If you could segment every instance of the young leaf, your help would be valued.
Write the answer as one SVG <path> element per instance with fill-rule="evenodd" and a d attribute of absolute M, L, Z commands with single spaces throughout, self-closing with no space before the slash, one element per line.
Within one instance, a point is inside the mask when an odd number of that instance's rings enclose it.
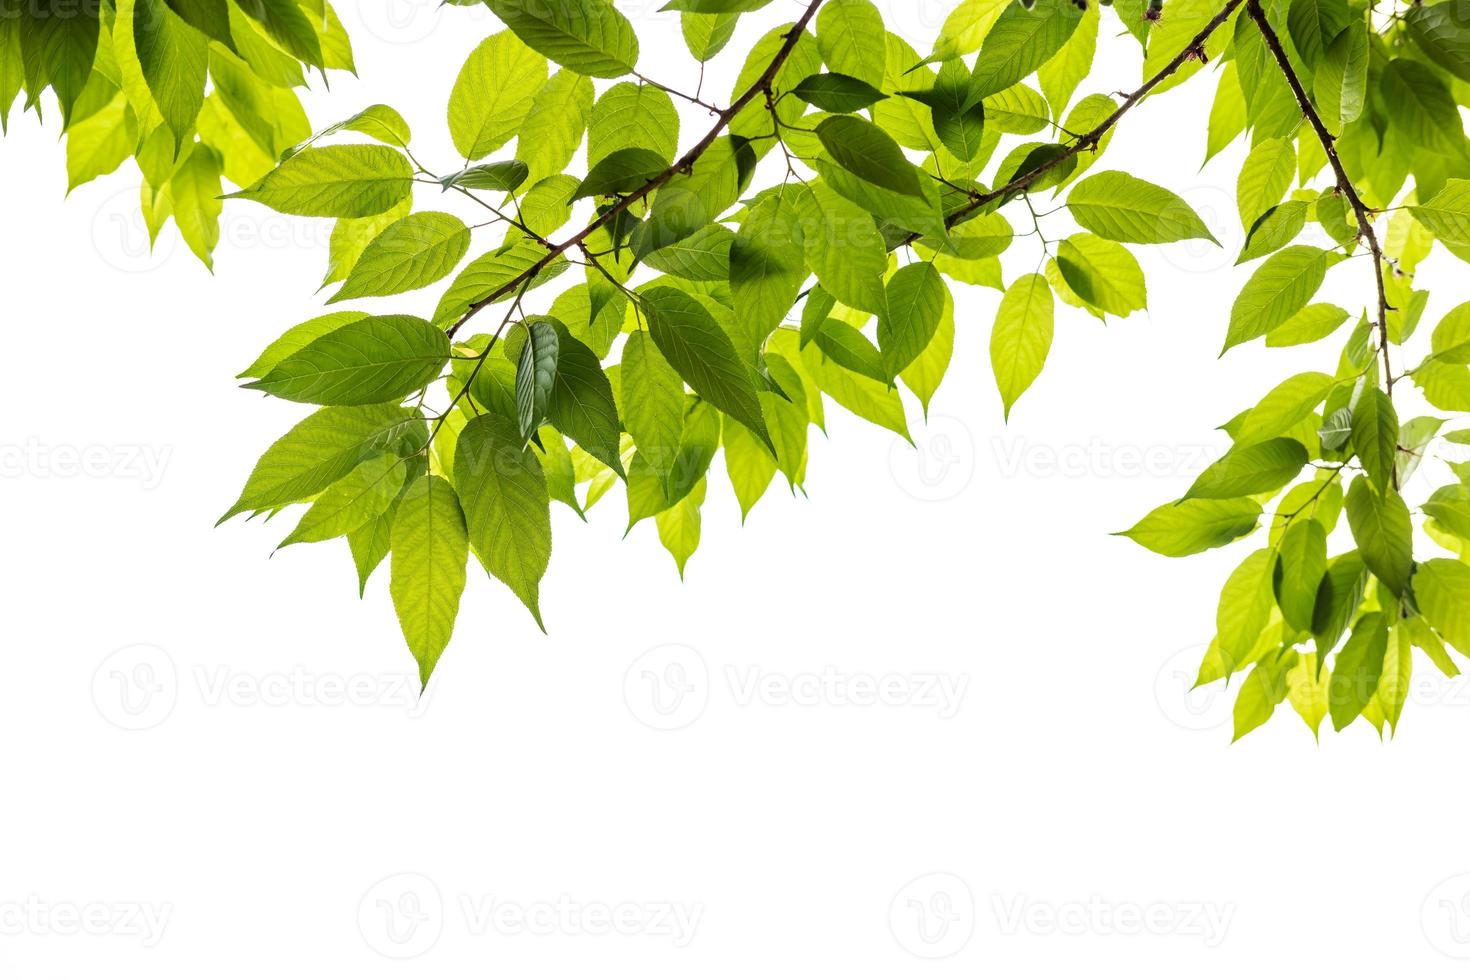
<path fill-rule="evenodd" d="M 515 397 L 520 434 L 528 442 L 547 417 L 550 398 L 558 374 L 559 340 L 555 323 L 548 318 L 532 317 L 522 322 L 525 338 L 519 355 L 515 383 Z"/>
<path fill-rule="evenodd" d="M 792 90 L 795 95 L 819 109 L 836 113 L 849 113 L 859 111 L 887 97 L 881 90 L 857 78 L 834 72 L 815 74 L 806 78 Z"/>
<path fill-rule="evenodd" d="M 368 460 L 321 494 L 302 517 L 297 526 L 278 547 L 284 548 L 292 543 L 325 541 L 348 533 L 385 513 L 398 497 L 408 475 L 407 462 L 393 455 L 383 455 Z"/>
<path fill-rule="evenodd" d="M 906 158 L 893 138 L 873 124 L 855 116 L 832 116 L 817 125 L 817 136 L 834 161 L 845 170 L 873 185 L 902 195 L 922 197 L 918 172 Z"/>
<path fill-rule="evenodd" d="M 424 475 L 407 491 L 398 507 L 391 528 L 391 571 L 390 590 L 403 635 L 419 666 L 421 684 L 425 687 L 451 637 L 465 583 L 469 544 L 465 518 L 453 486 L 440 476 Z"/>
<path fill-rule="evenodd" d="M 1311 246 L 1298 245 L 1289 247 L 1271 256 L 1250 277 L 1233 304 L 1224 349 L 1228 350 L 1239 344 L 1264 335 L 1285 323 L 1308 303 L 1321 285 L 1328 267 L 1337 261 L 1335 255 Z"/>
<path fill-rule="evenodd" d="M 990 359 L 1002 400 L 1006 419 L 1014 404 L 1041 372 L 1052 342 L 1054 325 L 1054 305 L 1050 288 L 1043 275 L 1029 274 L 1020 277 L 1007 289 L 998 309 L 990 341 Z"/>
<path fill-rule="evenodd" d="M 1470 649 L 1470 568 L 1458 561 L 1440 558 L 1424 561 L 1417 567 L 1413 578 L 1414 596 L 1426 622 L 1445 638 L 1452 646 L 1463 654 Z"/>
<path fill-rule="evenodd" d="M 1295 629 L 1306 631 L 1311 629 L 1316 601 L 1320 586 L 1327 571 L 1327 540 L 1326 531 L 1321 523 L 1312 518 L 1294 522 L 1284 534 L 1278 546 L 1279 563 L 1276 595 L 1284 620 Z"/>
<path fill-rule="evenodd" d="M 648 332 L 639 330 L 629 335 L 623 349 L 620 373 L 620 404 L 627 429 L 638 448 L 639 453 L 666 483 L 683 433 L 685 397 L 684 382 L 660 352 Z"/>

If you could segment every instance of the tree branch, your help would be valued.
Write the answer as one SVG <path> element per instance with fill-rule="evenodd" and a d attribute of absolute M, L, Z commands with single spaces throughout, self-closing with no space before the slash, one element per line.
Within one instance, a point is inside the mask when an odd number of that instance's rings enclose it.
<path fill-rule="evenodd" d="M 987 192 L 973 195 L 968 203 L 946 218 L 946 227 L 953 228 L 967 217 L 994 202 L 1024 190 L 1039 178 L 1077 155 L 1084 149 L 1096 149 L 1100 141 L 1121 119 L 1125 114 L 1185 63 L 1193 58 L 1203 59 L 1205 41 L 1227 21 L 1245 0 L 1229 0 L 1226 4 L 1174 58 L 1133 92 L 1127 94 L 1116 110 L 1091 130 L 1079 136 L 1055 157 L 1018 176 L 1003 186 Z M 923 237 L 915 232 L 904 243 L 910 244 Z"/>
<path fill-rule="evenodd" d="M 720 112 L 713 127 L 700 141 L 678 160 L 661 173 L 605 211 L 585 229 L 558 245 L 553 246 L 537 263 L 483 299 L 475 303 L 448 328 L 447 332 L 452 338 L 460 327 L 478 312 L 532 279 L 566 251 L 579 245 L 631 207 L 634 202 L 645 198 L 668 182 L 677 174 L 690 169 L 713 144 L 738 114 L 756 97 L 768 89 L 798 43 L 823 0 L 810 0 L 805 11 L 786 36 L 784 42 L 760 76 L 727 108 Z"/>
<path fill-rule="evenodd" d="M 1247 0 L 1247 12 L 1257 24 L 1273 57 L 1283 73 L 1304 116 L 1312 127 L 1334 173 L 1338 191 L 1346 197 L 1354 212 L 1360 234 L 1367 242 L 1374 262 L 1378 304 L 1378 322 L 1386 391 L 1391 397 L 1394 379 L 1391 370 L 1387 316 L 1389 310 L 1383 272 L 1384 259 L 1380 244 L 1372 224 L 1372 211 L 1365 205 L 1345 170 L 1335 147 L 1336 137 L 1329 132 L 1292 66 L 1279 38 L 1260 5 L 1259 0 Z"/>

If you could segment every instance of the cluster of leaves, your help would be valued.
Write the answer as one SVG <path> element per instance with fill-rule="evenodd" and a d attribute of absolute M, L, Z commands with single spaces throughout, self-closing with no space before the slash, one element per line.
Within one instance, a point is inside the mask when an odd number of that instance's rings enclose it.
<path fill-rule="evenodd" d="M 1448 648 L 1470 656 L 1470 465 L 1449 463 L 1455 482 L 1429 490 L 1413 509 L 1405 496 L 1412 478 L 1443 444 L 1470 444 L 1470 430 L 1452 427 L 1453 414 L 1470 410 L 1470 303 L 1456 306 L 1433 328 L 1426 353 L 1412 369 L 1401 366 L 1429 298 L 1413 278 L 1435 242 L 1457 258 L 1470 261 L 1470 152 L 1459 110 L 1470 102 L 1470 4 L 1446 2 L 1381 10 L 1354 0 L 1249 0 L 1236 17 L 1209 124 L 1209 154 L 1245 133 L 1251 145 L 1237 180 L 1240 219 L 1248 234 L 1239 262 L 1258 264 L 1232 306 L 1224 348 L 1261 341 L 1268 347 L 1331 343 L 1324 369 L 1290 376 L 1222 427 L 1233 444 L 1179 500 L 1159 507 L 1126 534 L 1157 553 L 1179 557 L 1227 544 L 1255 532 L 1272 502 L 1265 546 L 1247 555 L 1225 584 L 1218 606 L 1217 634 L 1203 661 L 1197 684 L 1219 683 L 1248 668 L 1234 703 L 1235 738 L 1261 725 L 1287 700 L 1316 735 L 1324 717 L 1339 731 L 1360 717 L 1382 733 L 1395 730 L 1410 689 L 1414 648 L 1446 676 L 1460 671 Z M 1366 305 L 1360 314 L 1315 299 L 1330 268 L 1350 266 Z M 1409 381 L 1437 413 L 1402 419 L 1394 398 Z"/>
<path fill-rule="evenodd" d="M 40 117 L 44 90 L 53 91 L 65 136 L 69 191 L 134 159 L 142 175 L 141 210 L 153 240 L 171 217 L 187 244 L 208 265 L 218 239 L 222 179 L 246 187 L 271 170 L 283 154 L 312 133 L 294 89 L 306 85 L 308 71 L 353 70 L 351 45 L 331 5 L 321 0 L 0 0 L 0 125 L 8 127 L 9 113 L 19 95 Z"/>
<path fill-rule="evenodd" d="M 724 108 L 644 78 L 633 26 L 605 0 L 486 0 L 507 29 L 484 40 L 465 62 L 448 101 L 450 132 L 464 165 L 439 174 L 418 163 L 392 109 L 372 106 L 350 128 L 379 142 L 320 143 L 297 151 L 237 195 L 290 214 L 336 218 L 327 282 L 341 283 L 331 301 L 399 294 L 450 280 L 428 316 L 331 312 L 287 330 L 241 375 L 266 394 L 320 407 L 265 452 L 226 517 L 310 505 L 283 544 L 347 537 L 361 584 L 391 554 L 390 593 L 425 684 L 450 638 L 471 554 L 540 618 L 539 585 L 550 559 L 552 501 L 581 514 L 622 483 L 631 527 L 650 517 L 681 570 L 697 546 L 707 483 L 718 453 L 745 514 L 780 475 L 794 491 L 805 481 L 808 437 L 831 403 L 907 437 L 902 386 L 927 409 L 948 367 L 954 335 L 953 281 L 1001 291 L 989 349 L 1006 413 L 1039 376 L 1052 343 L 1057 301 L 1104 319 L 1144 308 L 1147 286 L 1129 246 L 1213 237 L 1180 197 L 1131 173 L 1093 169 L 1124 112 L 1213 64 L 1224 65 L 1209 129 L 1211 154 L 1246 132 L 1253 145 L 1239 183 L 1247 262 L 1261 261 L 1233 308 L 1226 347 L 1263 338 L 1274 346 L 1322 340 L 1346 324 L 1347 311 L 1311 302 L 1329 267 L 1359 253 L 1381 269 L 1378 306 L 1360 317 L 1334 370 L 1290 379 L 1226 427 L 1236 444 L 1182 499 L 1155 510 L 1128 534 L 1156 552 L 1184 556 L 1254 532 L 1267 503 L 1305 471 L 1279 504 L 1268 541 L 1228 582 L 1201 683 L 1250 667 L 1236 710 L 1244 732 L 1288 696 L 1309 721 L 1397 723 L 1413 643 L 1451 671 L 1441 638 L 1470 653 L 1470 568 L 1457 558 L 1413 562 L 1409 511 L 1399 493 L 1442 421 L 1396 419 L 1388 348 L 1409 338 L 1425 302 L 1411 275 L 1433 242 L 1470 250 L 1470 185 L 1454 176 L 1467 160 L 1458 112 L 1470 63 L 1470 34 L 1457 2 L 1412 8 L 1387 20 L 1346 0 L 1170 0 L 1117 0 L 1112 11 L 1143 47 L 1143 84 L 1131 94 L 1074 96 L 1091 69 L 1104 11 L 1072 0 L 961 0 L 926 58 L 888 30 L 871 0 L 809 0 L 800 18 L 756 40 Z M 1470 311 L 1455 311 L 1435 332 L 1433 354 L 1411 374 L 1435 406 L 1458 412 L 1470 395 Z M 739 19 L 769 0 L 674 0 L 690 53 L 701 65 L 725 48 Z M 1470 490 L 1454 485 L 1423 505 L 1430 534 L 1461 557 L 1470 534 Z M 447 211 L 412 210 L 415 186 L 455 192 L 487 215 L 475 228 Z M 1041 262 L 1006 281 L 999 256 L 1028 236 L 1041 245 Z M 712 127 L 680 153 L 678 99 L 711 113 Z M 1392 212 L 1382 249 L 1373 226 L 1413 175 L 1411 206 Z M 1344 509 L 1355 549 L 1328 558 L 1328 538 Z M 1084 230 L 1053 241 L 1042 220 L 1062 208 Z M 1311 221 L 1334 247 L 1292 244 Z M 500 240 L 464 263 L 484 228 Z M 492 309 L 485 333 L 462 329 Z M 1044 191 L 1058 207 L 1035 209 Z"/>

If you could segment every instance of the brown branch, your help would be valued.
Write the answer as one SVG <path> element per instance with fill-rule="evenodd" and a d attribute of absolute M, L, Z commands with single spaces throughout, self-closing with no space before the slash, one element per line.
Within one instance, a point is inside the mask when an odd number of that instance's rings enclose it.
<path fill-rule="evenodd" d="M 806 10 L 789 31 L 783 43 L 759 78 L 727 108 L 720 112 L 712 129 L 678 161 L 606 210 L 585 229 L 550 250 L 532 266 L 507 283 L 474 304 L 448 328 L 447 333 L 452 337 L 460 327 L 478 312 L 532 279 L 566 251 L 581 244 L 597 231 L 610 223 L 633 205 L 661 187 L 679 173 L 689 170 L 714 143 L 733 120 L 753 98 L 769 89 L 777 74 L 788 59 L 823 0 L 810 0 Z"/>
<path fill-rule="evenodd" d="M 971 200 L 946 218 L 946 227 L 953 228 L 967 217 L 994 202 L 1024 190 L 1039 178 L 1077 155 L 1084 149 L 1096 149 L 1100 141 L 1121 119 L 1126 113 L 1189 60 L 1196 58 L 1203 60 L 1205 43 L 1212 34 L 1227 22 L 1244 0 L 1230 0 L 1175 57 L 1133 92 L 1126 94 L 1117 109 L 1091 130 L 1079 136 L 1058 155 L 996 189 L 972 195 Z M 915 232 L 904 243 L 912 243 L 923 237 Z"/>
<path fill-rule="evenodd" d="M 1345 170 L 1335 147 L 1336 137 L 1329 132 L 1292 66 L 1279 38 L 1260 5 L 1259 0 L 1247 0 L 1247 12 L 1258 26 L 1272 55 L 1283 73 L 1304 116 L 1311 125 L 1335 175 L 1337 190 L 1345 196 L 1354 212 L 1360 234 L 1367 242 L 1374 262 L 1378 304 L 1378 322 L 1386 391 L 1391 397 L 1394 379 L 1391 370 L 1387 316 L 1389 308 L 1383 272 L 1384 258 L 1379 241 L 1372 224 L 1373 212 L 1365 205 Z"/>

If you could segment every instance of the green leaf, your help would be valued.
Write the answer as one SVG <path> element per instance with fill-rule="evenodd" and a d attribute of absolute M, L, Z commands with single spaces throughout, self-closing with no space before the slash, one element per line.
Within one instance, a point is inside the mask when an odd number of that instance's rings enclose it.
<path fill-rule="evenodd" d="M 772 0 L 671 0 L 659 10 L 664 11 L 682 11 L 694 13 L 715 14 L 751 12 L 762 8 L 769 4 Z"/>
<path fill-rule="evenodd" d="M 1346 0 L 1290 0 L 1287 13 L 1287 23 L 1289 36 L 1297 52 L 1309 70 L 1316 70 L 1331 41 L 1341 32 L 1346 29 L 1352 19 Z"/>
<path fill-rule="evenodd" d="M 370 316 L 347 324 L 317 339 L 281 360 L 267 375 L 243 387 L 264 391 L 282 399 L 325 405 L 366 405 L 399 399 L 427 385 L 440 375 L 449 358 L 449 342 L 445 333 L 422 319 L 406 315 Z"/>
<path fill-rule="evenodd" d="M 887 34 L 882 15 L 870 0 L 828 0 L 819 8 L 816 18 L 816 41 L 823 60 L 832 72 L 852 77 L 876 89 L 881 89 L 884 83 L 887 54 Z M 802 97 L 807 101 L 820 106 L 816 101 Z"/>
<path fill-rule="evenodd" d="M 1233 304 L 1224 350 L 1266 334 L 1285 323 L 1311 300 L 1322 283 L 1327 269 L 1339 259 L 1333 254 L 1311 246 L 1295 245 L 1273 254 L 1252 274 Z"/>
<path fill-rule="evenodd" d="M 657 286 L 645 291 L 642 296 L 650 323 L 650 333 L 659 350 L 688 385 L 703 398 L 753 431 L 774 451 L 762 414 L 753 373 L 739 357 L 732 341 L 702 304 L 680 290 L 667 286 Z"/>
<path fill-rule="evenodd" d="M 1288 696 L 1289 690 L 1288 674 L 1297 663 L 1299 656 L 1296 651 L 1288 649 L 1263 658 L 1254 665 L 1239 690 L 1233 709 L 1233 730 L 1232 741 L 1236 741 L 1269 720 L 1278 704 Z"/>
<path fill-rule="evenodd" d="M 974 84 L 977 97 L 988 96 L 1006 89 L 1038 69 L 1063 47 L 1081 22 L 1082 13 L 1071 0 L 1038 0 L 1030 7 L 1017 0 L 1013 0 L 998 17 L 984 38 L 974 72 Z"/>
<path fill-rule="evenodd" d="M 1470 10 L 1460 1 L 1409 6 L 1402 16 L 1409 35 L 1423 52 L 1435 63 L 1460 79 L 1470 81 Z"/>
<path fill-rule="evenodd" d="M 1324 656 L 1333 649 L 1346 631 L 1362 598 L 1369 574 L 1358 551 L 1350 551 L 1331 560 L 1326 574 L 1320 583 L 1312 621 L 1312 630 L 1318 652 Z"/>
<path fill-rule="evenodd" d="M 1341 132 L 1342 127 L 1359 119 L 1364 108 L 1368 79 L 1369 51 L 1368 32 L 1362 19 L 1355 19 L 1328 43 L 1322 62 L 1313 78 L 1314 101 L 1321 111 L 1324 122 L 1332 132 Z M 1415 11 L 1433 9 L 1416 7 L 1410 9 L 1410 19 Z"/>
<path fill-rule="evenodd" d="M 707 488 L 706 480 L 701 478 L 689 494 L 671 507 L 655 516 L 660 541 L 675 559 L 681 580 L 684 576 L 687 561 L 698 548 L 701 532 L 701 507 L 705 499 Z"/>
<path fill-rule="evenodd" d="M 777 470 L 777 462 L 771 453 L 757 437 L 742 425 L 732 424 L 725 427 L 723 434 L 724 453 L 727 472 L 741 509 L 742 523 L 769 486 Z"/>
<path fill-rule="evenodd" d="M 448 275 L 468 251 L 471 236 L 469 228 L 457 217 L 443 212 L 419 212 L 400 219 L 384 230 L 367 245 L 342 286 L 328 302 L 336 302 L 350 298 L 391 295 L 424 287 Z"/>
<path fill-rule="evenodd" d="M 1330 714 L 1335 730 L 1340 731 L 1360 715 L 1377 690 L 1383 669 L 1388 640 L 1388 631 L 1384 614 L 1377 612 L 1366 614 L 1358 620 L 1347 643 L 1337 656 L 1332 673 L 1329 689 Z"/>
<path fill-rule="evenodd" d="M 1307 202 L 1294 200 L 1270 207 L 1249 230 L 1246 243 L 1236 261 L 1237 265 L 1263 257 L 1279 250 L 1294 241 L 1305 226 L 1309 206 Z"/>
<path fill-rule="evenodd" d="M 465 583 L 469 544 L 465 517 L 451 483 L 439 476 L 425 475 L 408 490 L 397 509 L 391 528 L 391 573 L 390 590 L 403 635 L 419 666 L 421 684 L 426 685 L 451 637 Z"/>
<path fill-rule="evenodd" d="M 1352 426 L 1352 441 L 1354 450 L 1375 488 L 1382 492 L 1392 479 L 1399 435 L 1399 421 L 1391 398 L 1382 389 L 1372 388 L 1362 393 L 1353 409 Z"/>
<path fill-rule="evenodd" d="M 517 362 L 515 382 L 515 398 L 521 437 L 526 442 L 540 428 L 548 413 L 548 404 L 557 375 L 560 345 L 555 322 L 548 318 L 532 317 L 521 322 L 525 336 Z"/>
<path fill-rule="evenodd" d="M 919 399 L 926 418 L 931 400 L 943 379 L 952 358 L 955 338 L 955 319 L 953 299 L 946 293 L 945 309 L 934 336 L 921 355 L 910 364 L 900 375 L 904 383 Z"/>
<path fill-rule="evenodd" d="M 137 0 L 134 9 L 133 33 L 138 59 L 154 102 L 174 135 L 176 146 L 190 134 L 203 104 L 205 83 L 208 66 L 208 39 L 186 23 L 161 0 Z"/>
<path fill-rule="evenodd" d="M 956 60 L 945 63 L 931 89 L 903 91 L 898 94 L 924 104 L 930 108 L 933 128 L 943 143 L 959 160 L 970 161 L 980 156 L 985 145 L 986 106 L 983 100 L 976 94 L 972 78 L 963 62 Z"/>
<path fill-rule="evenodd" d="M 559 348 L 556 376 L 547 406 L 547 416 L 552 425 L 574 441 L 585 451 L 622 476 L 624 470 L 618 453 L 622 427 L 610 382 L 602 370 L 598 357 L 587 345 L 571 335 L 564 324 L 552 320 L 558 336 Z"/>
<path fill-rule="evenodd" d="M 822 351 L 817 344 L 810 344 L 800 351 L 800 362 L 821 392 L 855 415 L 895 432 L 905 438 L 909 437 L 903 404 L 896 389 L 889 385 L 864 377 L 841 366 Z"/>
<path fill-rule="evenodd" d="M 836 163 L 848 172 L 873 185 L 903 195 L 922 197 L 918 172 L 906 158 L 893 138 L 873 124 L 855 116 L 833 116 L 824 120 L 816 126 L 818 138 Z"/>
<path fill-rule="evenodd" d="M 196 143 L 169 180 L 169 192 L 175 221 L 183 238 L 197 257 L 212 269 L 212 252 L 219 239 L 219 217 L 221 213 L 221 161 L 217 151 L 202 143 Z"/>
<path fill-rule="evenodd" d="M 588 166 L 595 166 L 604 158 L 617 150 L 636 147 L 656 152 L 666 160 L 673 160 L 678 152 L 679 116 L 670 96 L 654 86 L 625 82 L 612 86 L 596 100 L 589 117 L 587 157 Z M 713 146 L 701 160 L 701 169 L 712 168 L 716 150 Z"/>
<path fill-rule="evenodd" d="M 1184 499 L 1226 499 L 1272 492 L 1280 489 L 1299 474 L 1308 461 L 1308 453 L 1299 441 L 1287 438 L 1275 438 L 1250 445 L 1233 448 L 1204 471 L 1191 486 Z"/>
<path fill-rule="evenodd" d="M 226 0 L 165 0 L 168 7 L 186 23 L 211 39 L 216 40 L 233 50 L 234 46 L 230 29 L 228 4 Z"/>
<path fill-rule="evenodd" d="M 1308 305 L 1296 313 L 1285 323 L 1269 332 L 1266 338 L 1266 347 L 1284 347 L 1315 342 L 1330 335 L 1347 320 L 1349 314 L 1346 310 L 1331 304 L 1319 303 Z"/>
<path fill-rule="evenodd" d="M 701 63 L 708 62 L 724 49 L 733 36 L 740 14 L 700 14 L 682 13 L 681 18 L 681 30 L 690 53 Z"/>
<path fill-rule="evenodd" d="M 935 41 L 934 52 L 927 61 L 950 60 L 980 50 L 985 38 L 997 19 L 1012 4 L 1014 0 L 963 0 L 948 14 Z"/>
<path fill-rule="evenodd" d="M 669 168 L 669 161 L 658 152 L 640 147 L 631 147 L 614 151 L 594 165 L 587 176 L 574 192 L 572 199 L 630 193 L 639 189 Z"/>
<path fill-rule="evenodd" d="M 998 308 L 990 342 L 990 359 L 1007 418 L 1012 407 L 1040 374 L 1052 343 L 1054 326 L 1054 305 L 1050 288 L 1043 275 L 1029 274 L 1018 277 L 1006 291 Z"/>
<path fill-rule="evenodd" d="M 392 146 L 406 147 L 412 138 L 410 128 L 399 112 L 384 104 L 374 104 L 337 123 L 331 125 L 316 133 L 303 144 L 291 147 L 281 154 L 283 160 L 293 155 L 308 145 L 328 136 L 345 131 L 357 132 Z"/>
<path fill-rule="evenodd" d="M 440 183 L 446 189 L 457 187 L 473 190 L 488 190 L 509 193 L 515 191 L 529 178 L 530 170 L 527 164 L 519 160 L 510 160 L 472 166 L 440 179 Z"/>
<path fill-rule="evenodd" d="M 1352 534 L 1364 562 L 1377 578 L 1395 595 L 1402 595 L 1408 586 L 1412 567 L 1412 524 L 1409 511 L 1403 499 L 1392 489 L 1377 491 L 1366 477 L 1359 477 L 1352 482 L 1347 495 L 1346 511 Z"/>
<path fill-rule="evenodd" d="M 547 263 L 548 250 L 533 241 L 519 239 L 473 260 L 461 270 L 436 306 L 433 321 L 436 325 L 446 326 L 464 314 L 473 306 L 507 289 L 510 284 L 519 280 L 533 269 L 540 269 L 525 288 L 528 293 L 539 286 L 554 279 L 566 269 L 568 263 L 563 257 Z"/>
<path fill-rule="evenodd" d="M 283 548 L 294 543 L 325 541 L 351 532 L 388 511 L 404 486 L 408 473 L 407 463 L 393 455 L 384 455 L 367 460 L 342 479 L 331 486 L 315 500 L 292 532 L 278 547 Z"/>
<path fill-rule="evenodd" d="M 1383 69 L 1378 83 L 1383 104 L 1394 107 L 1394 129 L 1400 138 L 1409 140 L 1410 144 L 1430 151 L 1449 154 L 1463 152 L 1465 137 L 1457 103 L 1439 74 L 1425 64 L 1405 58 L 1393 58 Z"/>
<path fill-rule="evenodd" d="M 710 224 L 682 240 L 655 250 L 644 256 L 643 262 L 654 269 L 679 278 L 697 282 L 721 282 L 730 279 L 730 249 L 735 236 L 728 228 L 718 224 Z"/>
<path fill-rule="evenodd" d="M 308 148 L 292 156 L 250 187 L 226 196 L 253 200 L 280 212 L 294 215 L 355 218 L 375 215 L 388 210 L 408 196 L 412 188 L 412 168 L 401 153 L 388 147 L 373 145 L 338 145 Z"/>
<path fill-rule="evenodd" d="M 1038 69 L 1038 80 L 1054 115 L 1060 119 L 1077 87 L 1090 73 L 1095 58 L 1100 22 L 1100 6 L 1088 3 L 1077 29 L 1057 54 Z"/>
<path fill-rule="evenodd" d="M 1272 586 L 1276 557 L 1273 549 L 1260 549 L 1249 556 L 1233 571 L 1222 589 L 1216 614 L 1217 642 L 1227 675 L 1236 668 L 1246 663 L 1268 623 L 1275 602 Z"/>
<path fill-rule="evenodd" d="M 1409 205 L 1408 209 L 1415 219 L 1445 244 L 1459 246 L 1470 246 L 1470 180 L 1450 177 L 1439 192 L 1427 202 L 1417 205 Z"/>
<path fill-rule="evenodd" d="M 1435 558 L 1418 564 L 1413 577 L 1414 596 L 1426 622 L 1442 635 L 1455 649 L 1470 657 L 1470 647 L 1470 566 L 1451 559 Z"/>
<path fill-rule="evenodd" d="M 684 384 L 678 373 L 660 352 L 648 332 L 640 330 L 629 335 L 623 349 L 619 380 L 621 396 L 619 402 L 628 432 L 632 436 L 640 454 L 667 485 L 680 445 L 684 422 L 685 395 Z"/>
<path fill-rule="evenodd" d="M 563 171 L 573 159 L 587 129 L 595 97 L 594 85 L 589 78 L 568 70 L 562 70 L 553 75 L 533 98 L 530 109 L 518 130 L 517 157 L 537 180 Z M 503 189 L 515 190 L 514 186 Z"/>
<path fill-rule="evenodd" d="M 1237 181 L 1236 197 L 1243 228 L 1249 230 L 1266 211 L 1279 203 L 1290 187 L 1296 172 L 1296 155 L 1291 141 L 1286 139 L 1266 139 L 1255 144 L 1244 162 Z"/>
<path fill-rule="evenodd" d="M 1390 626 L 1387 651 L 1381 676 L 1373 701 L 1394 735 L 1404 706 L 1408 698 L 1412 676 L 1412 649 L 1410 635 L 1403 621 Z"/>
<path fill-rule="evenodd" d="M 371 405 L 367 406 L 325 408 L 313 413 L 274 443 L 259 459 L 236 502 L 220 520 L 220 524 L 239 513 L 271 509 L 310 497 L 348 474 L 364 461 L 383 452 L 407 432 L 415 415 L 411 410 L 395 405 Z"/>
<path fill-rule="evenodd" d="M 782 186 L 761 198 L 748 208 L 730 249 L 730 287 L 732 292 L 737 352 L 747 356 L 752 363 L 765 338 L 776 328 L 794 305 L 808 274 L 805 267 L 798 199 L 808 197 L 805 187 Z"/>
<path fill-rule="evenodd" d="M 1228 544 L 1254 531 L 1262 514 L 1261 506 L 1248 497 L 1228 500 L 1187 499 L 1177 503 L 1167 503 L 1153 510 L 1132 528 L 1120 533 L 1153 552 L 1168 557 L 1186 557 Z"/>
<path fill-rule="evenodd" d="M 881 90 L 858 78 L 834 72 L 811 75 L 798 84 L 792 91 L 799 98 L 822 110 L 837 113 L 850 113 L 863 109 L 887 97 Z"/>
<path fill-rule="evenodd" d="M 239 9 L 259 24 L 273 41 L 296 59 L 318 67 L 324 67 L 320 38 L 304 10 L 293 0 L 236 0 Z"/>
<path fill-rule="evenodd" d="M 1142 269 L 1124 246 L 1089 233 L 1078 233 L 1058 244 L 1056 262 L 1068 286 L 1085 302 L 1105 312 L 1124 317 L 1136 310 L 1145 308 L 1147 295 Z"/>
<path fill-rule="evenodd" d="M 849 324 L 829 317 L 819 328 L 813 339 L 816 345 L 824 355 L 845 369 L 887 385 L 892 379 L 883 364 L 883 357 L 876 345 L 857 329 Z"/>
<path fill-rule="evenodd" d="M 610 4 L 597 0 L 486 0 L 487 6 L 527 45 L 563 67 L 583 75 L 599 78 L 614 78 L 634 72 L 639 56 L 638 38 L 630 22 Z"/>
<path fill-rule="evenodd" d="M 1325 527 L 1316 520 L 1308 518 L 1294 523 L 1288 528 L 1278 544 L 1279 566 L 1279 579 L 1276 585 L 1277 601 L 1286 622 L 1295 629 L 1306 631 L 1311 629 L 1316 601 L 1321 583 L 1327 572 L 1327 537 Z"/>
<path fill-rule="evenodd" d="M 1092 232 L 1113 241 L 1146 244 L 1158 244 L 1199 238 L 1218 243 L 1194 210 L 1181 198 L 1165 189 L 1120 171 L 1103 171 L 1083 179 L 1074 186 L 1068 197 L 1067 204 L 1077 222 Z"/>
<path fill-rule="evenodd" d="M 551 549 L 550 501 L 545 476 L 535 455 L 524 447 L 514 421 L 488 414 L 473 418 L 460 434 L 454 461 L 454 482 L 464 510 L 470 545 L 486 570 L 507 585 L 528 608 L 539 626 L 543 625 L 539 605 L 539 584 L 549 564 Z"/>
<path fill-rule="evenodd" d="M 1306 372 L 1291 377 L 1274 388 L 1253 408 L 1249 411 L 1233 437 L 1235 445 L 1244 446 L 1285 434 L 1296 424 L 1309 416 L 1335 386 L 1336 380 L 1330 376 L 1319 372 Z"/>
<path fill-rule="evenodd" d="M 547 82 L 548 72 L 546 60 L 523 44 L 511 31 L 490 35 L 472 51 L 459 72 L 448 102 L 448 123 L 454 146 L 467 161 L 479 159 L 498 149 L 515 136 L 526 121 L 538 93 Z"/>
<path fill-rule="evenodd" d="M 297 352 L 315 340 L 345 325 L 367 318 L 369 314 L 359 312 L 337 311 L 319 316 L 292 327 L 268 345 L 252 364 L 239 374 L 238 378 L 262 378 L 286 357 Z"/>
<path fill-rule="evenodd" d="M 945 306 L 947 289 L 938 270 L 931 263 L 913 263 L 898 270 L 887 284 L 884 308 L 879 317 L 877 336 L 887 380 L 892 380 L 921 354 L 933 338 Z"/>

